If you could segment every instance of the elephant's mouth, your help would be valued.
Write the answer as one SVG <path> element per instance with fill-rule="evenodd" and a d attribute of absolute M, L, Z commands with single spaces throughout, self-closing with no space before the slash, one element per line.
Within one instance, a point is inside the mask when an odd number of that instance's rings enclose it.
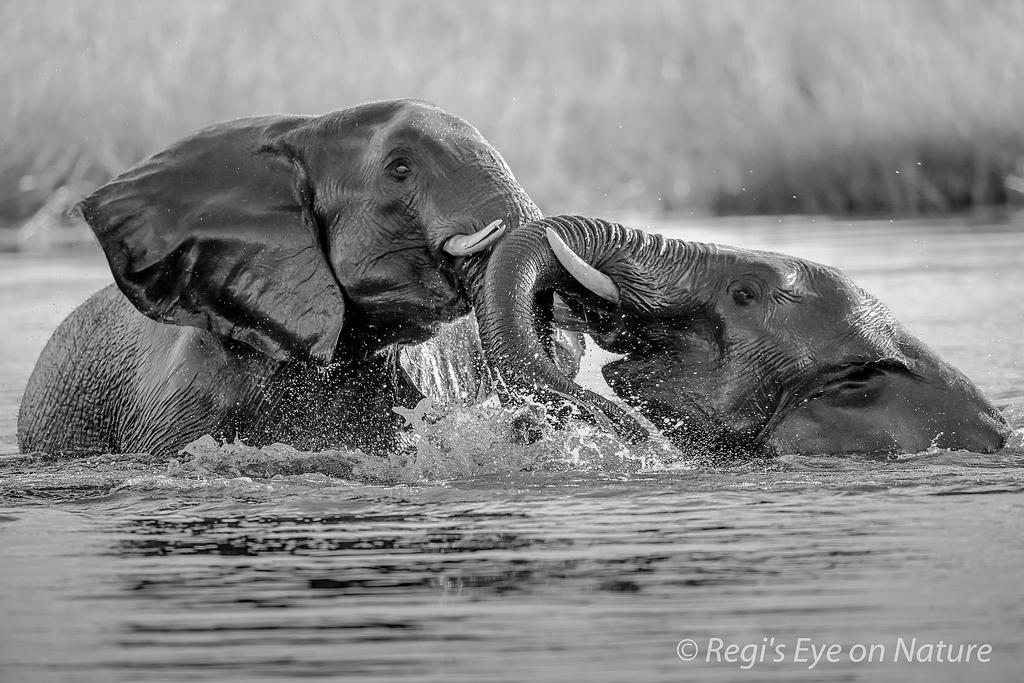
<path fill-rule="evenodd" d="M 638 386 L 628 372 L 620 372 L 615 368 L 618 361 L 606 365 L 603 371 L 606 381 L 619 397 L 638 410 L 679 450 L 689 455 L 725 459 L 742 459 L 760 456 L 769 457 L 775 454 L 768 445 L 758 440 L 757 429 L 741 428 L 734 419 L 712 407 L 713 402 L 702 391 L 690 390 L 672 392 L 671 398 L 648 395 L 642 383 Z"/>
<path fill-rule="evenodd" d="M 656 401 L 647 401 L 641 409 L 645 416 L 661 428 L 661 432 L 677 448 L 685 453 L 709 456 L 719 459 L 744 459 L 774 457 L 777 453 L 767 442 L 758 438 L 756 434 L 746 429 L 739 429 L 723 416 L 710 411 L 695 397 L 691 397 L 683 411 L 678 405 L 672 406 Z"/>
<path fill-rule="evenodd" d="M 474 232 L 460 232 L 443 239 L 438 253 L 432 249 L 423 254 L 423 264 L 430 264 L 416 273 L 407 286 L 395 287 L 388 281 L 372 288 L 364 283 L 363 291 L 348 291 L 354 305 L 353 314 L 363 313 L 364 320 L 360 323 L 376 338 L 386 342 L 420 343 L 433 337 L 446 325 L 470 313 L 472 309 L 473 261 L 486 261 L 488 250 L 501 238 L 505 231 L 504 221 L 499 219 Z"/>
<path fill-rule="evenodd" d="M 451 322 L 467 314 L 472 310 L 470 302 L 460 287 L 456 295 L 444 302 L 431 305 L 425 305 L 418 311 L 414 311 L 420 315 L 420 326 L 425 330 L 435 331 L 441 326 Z M 411 324 L 416 326 L 416 321 Z"/>

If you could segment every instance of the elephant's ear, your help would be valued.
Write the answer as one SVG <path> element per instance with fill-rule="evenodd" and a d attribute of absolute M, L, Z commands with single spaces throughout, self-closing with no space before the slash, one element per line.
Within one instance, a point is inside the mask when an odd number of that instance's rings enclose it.
<path fill-rule="evenodd" d="M 275 359 L 331 362 L 343 322 L 344 297 L 330 266 L 311 205 L 310 189 L 301 161 L 286 151 L 281 137 L 311 121 L 308 117 L 277 116 L 235 120 L 201 130 L 141 163 L 83 200 L 78 208 L 98 238 L 120 289 L 142 313 L 157 321 L 205 329 L 242 342 Z"/>

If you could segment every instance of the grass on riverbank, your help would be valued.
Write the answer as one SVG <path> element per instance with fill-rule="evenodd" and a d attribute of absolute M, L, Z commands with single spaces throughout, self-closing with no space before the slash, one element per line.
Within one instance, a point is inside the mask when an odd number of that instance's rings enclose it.
<path fill-rule="evenodd" d="M 36 0 L 0 2 L 0 221 L 24 218 L 61 185 L 89 188 L 196 128 L 224 118 L 277 111 L 322 112 L 373 99 L 411 96 L 432 101 L 470 120 L 501 150 L 527 189 L 546 211 L 598 211 L 611 208 L 759 212 L 896 213 L 944 212 L 1005 200 L 1004 178 L 1024 152 L 1024 3 L 998 0 L 753 0 L 617 2 L 613 0 L 476 0 L 348 2 L 337 1 L 189 0 L 162 4 L 106 0 Z"/>

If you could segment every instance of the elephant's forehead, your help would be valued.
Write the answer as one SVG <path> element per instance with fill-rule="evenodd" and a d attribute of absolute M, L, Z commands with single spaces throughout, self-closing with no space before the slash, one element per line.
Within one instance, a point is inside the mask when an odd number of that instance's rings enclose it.
<path fill-rule="evenodd" d="M 486 143 L 475 128 L 457 116 L 444 111 L 431 104 L 415 100 L 392 100 L 361 105 L 320 117 L 311 127 L 319 134 L 339 135 L 352 140 L 362 140 L 372 148 L 380 148 L 398 145 L 405 145 L 416 150 L 431 145 L 438 148 L 451 148 L 459 146 L 479 146 Z"/>
<path fill-rule="evenodd" d="M 732 255 L 738 266 L 746 266 L 754 269 L 759 268 L 776 275 L 781 279 L 792 284 L 802 281 L 845 289 L 857 289 L 848 276 L 836 267 L 781 253 L 766 251 L 741 249 L 730 247 L 720 247 L 723 253 Z"/>
<path fill-rule="evenodd" d="M 470 124 L 458 117 L 439 109 L 418 104 L 405 107 L 399 111 L 382 131 L 387 136 L 405 138 L 412 142 L 441 141 L 453 144 L 467 139 L 477 143 L 482 140 L 481 135 Z"/>
<path fill-rule="evenodd" d="M 752 276 L 771 280 L 771 284 L 785 288 L 800 288 L 811 285 L 820 270 L 827 270 L 826 266 L 779 253 L 736 248 L 724 245 L 716 245 L 718 253 L 723 256 L 728 274 L 735 277 Z"/>

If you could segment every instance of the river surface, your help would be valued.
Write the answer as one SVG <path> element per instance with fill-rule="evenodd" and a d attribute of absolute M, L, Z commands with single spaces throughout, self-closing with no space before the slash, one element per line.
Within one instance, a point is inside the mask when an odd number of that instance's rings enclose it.
<path fill-rule="evenodd" d="M 143 456 L 98 457 L 64 462 L 17 454 L 15 427 L 18 400 L 38 352 L 62 317 L 111 278 L 97 252 L 41 256 L 0 254 L 0 603 L 0 681 L 215 681 L 347 679 L 374 681 L 877 681 L 1024 681 L 1024 217 L 998 224 L 781 220 L 690 221 L 652 226 L 674 236 L 787 252 L 840 267 L 890 306 L 897 318 L 980 385 L 1016 427 L 1009 447 L 992 456 L 935 450 L 893 459 L 819 456 L 719 467 L 672 458 L 668 452 L 627 452 L 614 440 L 581 424 L 530 448 L 501 442 L 501 408 L 463 409 L 413 433 L 417 456 L 346 474 L 350 453 L 313 454 L 202 444 L 168 463 Z M 583 368 L 587 381 L 600 389 L 598 353 Z"/>

